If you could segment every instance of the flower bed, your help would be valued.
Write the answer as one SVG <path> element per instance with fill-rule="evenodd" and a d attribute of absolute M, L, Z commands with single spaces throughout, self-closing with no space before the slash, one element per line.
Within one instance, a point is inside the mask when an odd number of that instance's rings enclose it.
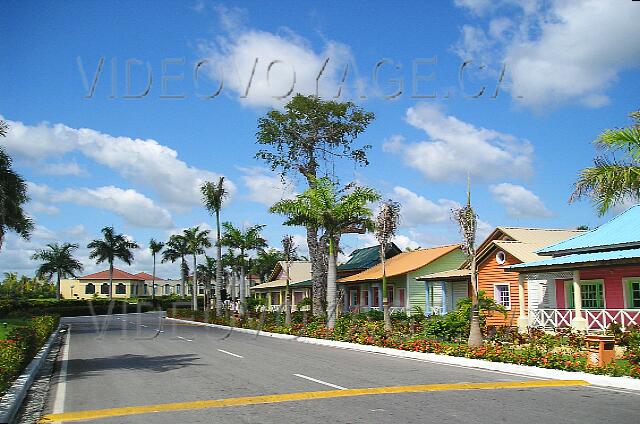
<path fill-rule="evenodd" d="M 410 351 L 430 353 L 553 369 L 577 371 L 615 376 L 628 376 L 640 378 L 640 347 L 630 346 L 624 358 L 617 360 L 602 368 L 587 365 L 587 354 L 584 348 L 584 338 L 580 335 L 569 333 L 562 333 L 551 335 L 533 329 L 529 335 L 520 335 L 509 330 L 510 342 L 500 341 L 495 334 L 489 338 L 482 347 L 470 347 L 460 339 L 445 340 L 434 334 L 428 334 L 433 330 L 428 319 L 418 319 L 402 318 L 394 320 L 394 331 L 385 332 L 383 322 L 361 314 L 352 314 L 338 318 L 334 330 L 327 329 L 323 321 L 318 319 L 311 319 L 306 324 L 302 324 L 300 315 L 294 314 L 294 323 L 289 327 L 283 325 L 284 317 L 269 313 L 238 320 L 209 316 L 205 317 L 204 313 L 178 309 L 168 311 L 168 316 L 178 318 L 298 336 L 349 342 Z"/>
<path fill-rule="evenodd" d="M 47 340 L 53 331 L 58 327 L 58 316 L 38 316 L 32 318 L 27 325 L 16 327 L 10 330 L 5 340 L 0 340 L 0 394 L 3 394 L 11 385 L 14 379 L 18 377 L 22 371 L 37 353 Z"/>

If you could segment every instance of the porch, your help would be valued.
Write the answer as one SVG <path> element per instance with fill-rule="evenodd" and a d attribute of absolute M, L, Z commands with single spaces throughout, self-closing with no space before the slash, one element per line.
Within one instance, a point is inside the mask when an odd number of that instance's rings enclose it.
<path fill-rule="evenodd" d="M 616 323 L 621 325 L 624 331 L 631 325 L 640 325 L 640 309 L 583 309 L 578 312 L 581 319 L 585 320 L 586 330 L 590 332 L 605 332 L 611 323 Z M 542 328 L 546 330 L 553 331 L 566 328 L 570 328 L 578 315 L 575 309 L 530 309 L 528 312 L 528 326 L 534 328 Z"/>

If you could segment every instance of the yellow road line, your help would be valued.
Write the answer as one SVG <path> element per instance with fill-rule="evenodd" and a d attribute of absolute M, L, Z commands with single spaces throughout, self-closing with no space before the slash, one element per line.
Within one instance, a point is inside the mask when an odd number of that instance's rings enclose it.
<path fill-rule="evenodd" d="M 497 382 L 442 384 L 400 386 L 339 390 L 293 393 L 196 401 L 104 409 L 80 411 L 46 415 L 41 418 L 40 423 L 91 420 L 113 417 L 173 411 L 179 411 L 263 404 L 319 399 L 373 395 L 423 392 L 461 390 L 496 389 L 514 389 L 546 387 L 586 386 L 590 384 L 581 380 L 531 380 L 529 381 Z"/>

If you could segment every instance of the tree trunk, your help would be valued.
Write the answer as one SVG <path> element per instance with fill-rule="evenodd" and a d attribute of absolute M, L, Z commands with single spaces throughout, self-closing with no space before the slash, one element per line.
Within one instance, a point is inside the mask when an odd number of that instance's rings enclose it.
<path fill-rule="evenodd" d="M 197 311 L 198 307 L 197 306 L 197 288 L 198 290 L 197 283 L 197 259 L 195 253 L 193 256 L 193 273 L 192 294 L 192 307 L 193 311 Z"/>
<path fill-rule="evenodd" d="M 392 331 L 392 325 L 390 316 L 388 295 L 387 288 L 386 266 L 385 255 L 385 251 L 384 246 L 381 245 L 381 254 L 382 276 L 382 287 L 383 303 L 383 307 L 384 327 L 385 331 Z"/>
<path fill-rule="evenodd" d="M 110 262 L 109 267 L 109 299 L 112 300 L 113 298 L 113 289 L 112 285 L 113 273 L 113 262 Z"/>
<path fill-rule="evenodd" d="M 246 295 L 245 290 L 246 292 L 246 276 L 244 258 L 244 251 L 245 250 L 241 249 L 241 258 L 240 277 L 239 298 L 239 302 L 238 311 L 241 316 L 244 315 L 244 304 Z"/>
<path fill-rule="evenodd" d="M 57 280 L 56 295 L 56 299 L 59 300 L 61 299 L 61 291 L 60 282 L 61 278 L 60 275 L 60 271 L 58 270 L 56 274 L 57 274 Z"/>
<path fill-rule="evenodd" d="M 182 298 L 186 297 L 187 293 L 187 284 L 185 274 L 186 262 L 184 257 L 182 257 L 181 260 L 181 271 L 180 269 L 182 287 L 183 291 L 182 292 Z"/>
<path fill-rule="evenodd" d="M 216 249 L 216 272 L 215 295 L 215 302 L 216 316 L 220 316 L 222 310 L 221 287 L 223 281 L 221 259 L 222 252 L 221 254 L 222 247 L 220 243 L 221 234 L 220 221 L 219 211 L 216 211 L 217 236 Z"/>
<path fill-rule="evenodd" d="M 334 239 L 330 237 L 329 242 L 328 274 L 327 275 L 327 328 L 332 329 L 334 328 L 336 319 L 336 256 L 334 252 Z"/>
<path fill-rule="evenodd" d="M 154 252 L 153 257 L 153 266 L 152 285 L 152 301 L 155 300 L 155 284 L 156 276 L 155 278 L 156 272 L 156 257 Z"/>
<path fill-rule="evenodd" d="M 472 347 L 478 347 L 483 345 L 482 335 L 480 327 L 479 306 L 477 287 L 476 260 L 475 250 L 472 254 L 471 263 L 471 283 L 472 293 L 471 297 L 472 305 L 471 309 L 470 330 L 468 345 Z"/>
<path fill-rule="evenodd" d="M 325 300 L 326 286 L 326 271 L 324 259 L 324 250 L 318 240 L 318 229 L 313 227 L 307 226 L 307 241 L 309 253 L 309 258 L 311 262 L 312 270 L 312 278 L 313 282 L 312 291 L 312 313 L 316 316 L 320 316 L 324 314 L 323 298 Z"/>
<path fill-rule="evenodd" d="M 286 281 L 285 304 L 285 326 L 291 326 L 291 303 L 290 280 L 290 263 L 287 257 L 286 268 Z"/>

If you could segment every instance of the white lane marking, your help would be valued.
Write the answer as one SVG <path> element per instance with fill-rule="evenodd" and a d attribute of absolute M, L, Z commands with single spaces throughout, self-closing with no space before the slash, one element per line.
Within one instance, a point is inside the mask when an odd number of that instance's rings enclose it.
<path fill-rule="evenodd" d="M 293 374 L 294 376 L 308 380 L 314 382 L 331 387 L 336 389 L 343 390 L 347 390 L 347 388 L 337 385 L 320 380 L 307 376 L 300 374 Z"/>
<path fill-rule="evenodd" d="M 53 407 L 53 414 L 64 413 L 64 406 L 66 395 L 66 383 L 68 370 L 70 337 L 71 331 L 71 326 L 69 325 L 67 329 L 67 332 L 62 353 L 62 360 L 56 392 L 56 395 Z"/>
<path fill-rule="evenodd" d="M 177 338 L 190 342 L 193 342 L 193 340 L 188 339 L 181 336 L 177 336 Z"/>
<path fill-rule="evenodd" d="M 232 353 L 221 349 L 217 349 L 218 351 L 238 358 L 243 358 L 243 356 Z"/>
<path fill-rule="evenodd" d="M 147 326 L 143 324 L 141 324 L 141 326 L 147 328 Z"/>
<path fill-rule="evenodd" d="M 164 333 L 164 330 L 161 330 L 156 328 L 156 329 L 153 330 L 160 332 L 158 333 Z"/>

